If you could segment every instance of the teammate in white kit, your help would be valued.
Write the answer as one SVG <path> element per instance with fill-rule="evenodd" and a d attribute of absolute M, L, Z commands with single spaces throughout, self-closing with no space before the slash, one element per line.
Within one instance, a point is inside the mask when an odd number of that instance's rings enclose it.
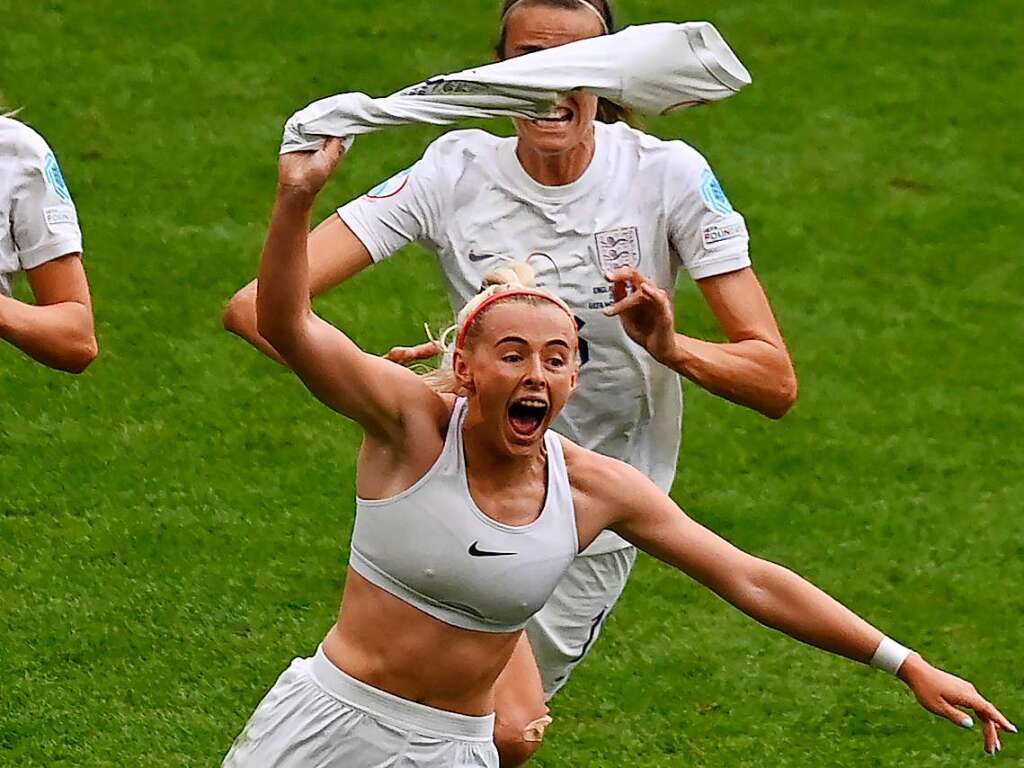
<path fill-rule="evenodd" d="M 26 125 L 9 117 L 0 117 L 0 338 L 18 348 L 32 358 L 50 367 L 76 373 L 83 371 L 98 354 L 89 287 L 81 261 L 82 237 L 74 204 L 54 154 L 41 136 Z M 33 305 L 12 298 L 13 280 L 21 272 L 25 272 L 35 300 Z"/>
<path fill-rule="evenodd" d="M 460 312 L 449 380 L 460 397 L 436 391 L 411 371 L 360 350 L 352 340 L 311 312 L 307 238 L 312 203 L 342 155 L 340 139 L 331 139 L 317 153 L 289 154 L 281 159 L 278 191 L 260 270 L 257 305 L 259 329 L 319 400 L 363 426 L 357 476 L 357 515 L 340 614 L 313 659 L 296 659 L 264 698 L 224 760 L 225 768 L 375 768 L 386 765 L 413 768 L 497 768 L 499 759 L 492 738 L 496 681 L 514 652 L 530 616 L 544 604 L 580 551 L 608 528 L 698 580 L 753 618 L 807 643 L 899 674 L 925 707 L 964 727 L 973 722 L 956 706 L 969 706 L 981 717 L 987 750 L 999 751 L 999 732 L 1017 729 L 967 682 L 938 670 L 787 569 L 744 553 L 690 519 L 645 475 L 626 464 L 580 447 L 547 429 L 577 386 L 581 354 L 573 311 L 553 294 L 531 287 L 528 265 L 499 278 Z M 643 314 L 642 307 L 630 307 L 623 317 Z"/>
<path fill-rule="evenodd" d="M 620 123 L 594 122 L 598 113 L 613 120 L 616 108 L 584 93 L 567 95 L 555 120 L 516 121 L 517 139 L 502 139 L 478 130 L 450 132 L 433 143 L 414 166 L 342 208 L 310 235 L 311 292 L 316 295 L 417 240 L 438 255 L 452 307 L 459 310 L 478 290 L 483 274 L 505 260 L 528 261 L 537 271 L 539 283 L 565 299 L 579 320 L 584 359 L 579 388 L 554 428 L 582 446 L 631 463 L 667 492 L 673 482 L 680 444 L 682 406 L 680 374 L 715 393 L 773 417 L 783 416 L 796 397 L 796 381 L 790 359 L 769 304 L 751 268 L 744 217 L 734 211 L 703 156 L 681 141 L 663 141 Z M 498 684 L 497 737 L 504 765 L 519 765 L 535 751 L 548 721 L 546 703 L 592 646 L 625 584 L 636 552 L 618 536 L 607 532 L 582 554 L 550 601 L 528 626 L 529 637 Z M 662 290 L 672 293 L 681 268 L 696 280 L 730 342 L 719 345 L 675 334 L 671 312 L 650 314 L 657 322 L 623 324 L 606 314 L 613 300 L 608 270 L 634 268 Z M 520 0 L 507 3 L 498 54 L 511 57 L 606 33 L 614 26 L 608 6 L 596 0 Z M 281 359 L 257 331 L 252 283 L 234 297 L 225 315 L 225 325 L 273 357 Z M 403 363 L 437 350 L 430 346 L 396 351 L 391 358 Z"/>

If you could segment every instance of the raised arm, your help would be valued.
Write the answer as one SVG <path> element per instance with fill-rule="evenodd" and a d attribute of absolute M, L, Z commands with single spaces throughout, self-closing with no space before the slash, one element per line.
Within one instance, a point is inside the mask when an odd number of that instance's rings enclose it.
<path fill-rule="evenodd" d="M 72 373 L 82 373 L 98 354 L 89 288 L 79 254 L 75 253 L 52 260 L 26 272 L 36 303 L 31 305 L 0 294 L 0 337 L 18 348 L 37 361 L 50 367 Z"/>
<path fill-rule="evenodd" d="M 882 632 L 806 580 L 780 565 L 749 555 L 689 518 L 640 471 L 601 456 L 596 462 L 600 471 L 586 473 L 593 478 L 585 497 L 604 500 L 593 504 L 611 515 L 609 527 L 645 551 L 688 574 L 755 620 L 805 643 L 863 663 L 876 661 L 884 637 Z M 974 724 L 957 706 L 973 708 L 983 723 L 986 750 L 993 754 L 1000 747 L 997 731 L 1017 732 L 1015 727 L 969 683 L 928 664 L 921 656 L 913 652 L 894 671 L 910 686 L 923 707 L 965 728 Z"/>
<path fill-rule="evenodd" d="M 410 371 L 363 351 L 342 332 L 314 314 L 310 305 L 310 284 L 307 239 L 311 207 L 316 196 L 342 158 L 341 142 L 332 138 L 316 153 L 293 153 L 280 157 L 277 194 L 260 268 L 255 305 L 258 332 L 323 403 L 361 424 L 367 432 L 388 442 L 399 438 L 406 416 L 415 411 L 442 413 L 446 409 L 441 399 Z"/>

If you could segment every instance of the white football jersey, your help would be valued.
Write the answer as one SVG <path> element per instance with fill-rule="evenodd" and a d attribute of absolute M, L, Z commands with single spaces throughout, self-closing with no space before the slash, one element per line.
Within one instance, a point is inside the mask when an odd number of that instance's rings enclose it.
<path fill-rule="evenodd" d="M 61 256 L 82 251 L 82 240 L 76 210 L 54 154 L 41 136 L 26 125 L 16 120 L 0 117 L 0 294 L 10 295 L 13 275 L 23 270 L 32 269 Z"/>
<path fill-rule="evenodd" d="M 556 187 L 541 186 L 524 171 L 515 153 L 516 141 L 477 130 L 452 131 L 433 142 L 416 164 L 337 211 L 377 262 L 416 240 L 438 255 L 452 307 L 456 311 L 478 292 L 483 276 L 503 259 L 526 261 L 534 267 L 539 284 L 562 297 L 578 316 L 583 361 L 578 388 L 553 427 L 582 446 L 626 462 L 644 472 L 667 493 L 674 478 L 681 440 L 682 392 L 678 374 L 660 364 L 626 335 L 618 318 L 606 317 L 601 311 L 613 302 L 605 271 L 623 265 L 635 266 L 672 294 L 680 266 L 696 280 L 749 267 L 748 238 L 743 216 L 734 211 L 703 156 L 682 141 L 664 141 L 622 124 L 596 124 L 596 155 L 583 175 L 572 184 Z M 606 531 L 586 553 L 595 554 L 626 546 L 621 539 Z"/>

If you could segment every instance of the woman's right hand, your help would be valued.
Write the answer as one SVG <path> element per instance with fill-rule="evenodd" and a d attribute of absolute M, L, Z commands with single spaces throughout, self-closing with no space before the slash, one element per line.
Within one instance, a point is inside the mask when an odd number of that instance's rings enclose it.
<path fill-rule="evenodd" d="M 345 153 L 342 140 L 337 138 L 326 139 L 319 149 L 313 152 L 295 152 L 281 155 L 279 159 L 279 189 L 283 191 L 296 192 L 313 197 L 319 192 L 336 169 Z"/>
<path fill-rule="evenodd" d="M 973 720 L 957 707 L 970 708 L 981 720 L 986 752 L 993 755 L 1002 750 L 998 732 L 1016 733 L 1017 729 L 999 710 L 978 693 L 972 684 L 933 666 L 916 653 L 910 655 L 904 662 L 899 671 L 899 677 L 910 686 L 921 705 L 933 713 L 965 728 L 973 728 Z"/>

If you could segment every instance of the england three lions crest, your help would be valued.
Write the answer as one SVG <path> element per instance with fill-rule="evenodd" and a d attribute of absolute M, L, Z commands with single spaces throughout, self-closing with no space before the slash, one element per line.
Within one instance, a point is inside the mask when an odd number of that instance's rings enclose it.
<path fill-rule="evenodd" d="M 603 271 L 609 271 L 624 267 L 638 267 L 641 258 L 638 231 L 636 227 L 625 227 L 599 232 L 595 236 L 600 264 Z"/>

